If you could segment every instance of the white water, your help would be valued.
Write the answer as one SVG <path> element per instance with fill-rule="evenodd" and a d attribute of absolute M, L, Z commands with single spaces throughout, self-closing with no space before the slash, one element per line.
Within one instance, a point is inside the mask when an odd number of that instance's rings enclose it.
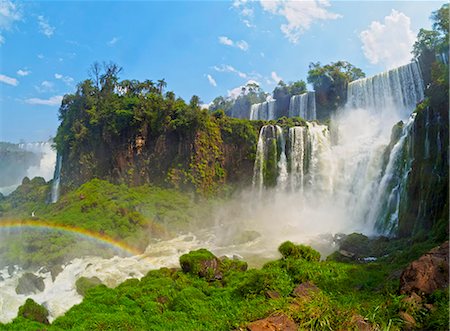
<path fill-rule="evenodd" d="M 251 105 L 250 112 L 250 120 L 272 120 L 276 119 L 275 109 L 276 103 L 275 99 L 270 101 L 264 101 L 266 102 Z"/>
<path fill-rule="evenodd" d="M 300 95 L 295 95 L 290 98 L 289 111 L 289 117 L 300 117 L 306 120 L 310 121 L 316 119 L 316 109 L 315 96 L 315 92 L 307 92 Z"/>
<path fill-rule="evenodd" d="M 410 165 L 410 160 L 402 167 L 390 166 L 400 162 L 405 146 L 404 141 L 410 132 L 415 117 L 408 120 L 400 139 L 391 151 L 386 166 L 383 157 L 390 140 L 392 127 L 401 120 L 406 121 L 417 103 L 423 98 L 423 85 L 417 63 L 407 65 L 373 77 L 350 83 L 348 93 L 348 102 L 345 108 L 340 110 L 332 120 L 332 135 L 326 126 L 308 122 L 306 128 L 295 127 L 289 129 L 287 145 L 289 152 L 287 158 L 290 162 L 288 177 L 283 172 L 278 174 L 278 185 L 287 181 L 291 183 L 289 191 L 281 186 L 267 193 L 273 202 L 266 208 L 267 200 L 259 206 L 267 216 L 269 208 L 278 210 L 278 214 L 267 222 L 273 223 L 276 218 L 294 224 L 302 224 L 302 234 L 317 233 L 320 228 L 324 231 L 348 232 L 358 231 L 370 235 L 378 232 L 388 235 L 395 233 L 401 193 L 406 182 Z M 294 207 L 276 206 L 278 202 L 291 200 Z M 307 228 L 304 223 L 305 219 L 318 226 Z M 387 205 L 390 209 L 389 213 L 383 210 Z M 268 185 L 259 183 L 259 189 Z M 259 143 L 258 148 L 268 149 Z M 326 211 L 327 219 L 320 211 Z M 264 174 L 260 174 L 259 178 L 264 180 Z M 281 139 L 278 144 L 286 144 Z M 280 158 L 279 165 L 285 161 Z"/>
<path fill-rule="evenodd" d="M 408 131 L 404 130 L 400 139 L 392 149 L 388 163 L 383 171 L 383 154 L 389 142 L 392 126 L 400 120 L 407 119 L 415 104 L 423 97 L 422 84 L 416 80 L 420 76 L 415 65 L 408 69 L 399 69 L 375 77 L 352 83 L 348 98 L 348 106 L 333 118 L 333 135 L 326 126 L 308 122 L 307 127 L 291 127 L 286 136 L 278 126 L 263 126 L 258 141 L 253 181 L 257 196 L 254 191 L 245 193 L 218 212 L 216 233 L 204 233 L 202 237 L 186 236 L 149 246 L 144 254 L 138 257 L 103 259 L 94 257 L 73 260 L 53 282 L 49 273 L 40 273 L 45 278 L 46 288 L 43 292 L 29 296 L 49 308 L 51 320 L 82 300 L 74 288 L 75 279 L 82 276 L 89 277 L 96 276 L 109 286 L 114 286 L 127 278 L 142 277 L 148 270 L 166 266 L 178 266 L 178 258 L 181 254 L 200 247 L 207 248 L 220 257 L 223 253 L 241 255 L 246 260 L 257 257 L 271 259 L 278 257 L 276 249 L 284 240 L 306 243 L 322 233 L 354 232 L 373 233 L 377 217 L 370 217 L 382 203 L 376 200 L 389 199 L 396 208 L 390 216 L 389 227 L 396 223 L 399 200 L 396 196 L 402 184 L 383 185 L 396 168 L 392 166 L 401 155 L 400 151 Z M 0 321 L 7 322 L 16 316 L 18 308 L 28 297 L 14 293 L 21 271 L 9 277 L 3 272 L 5 280 L 0 282 Z M 282 188 L 264 189 L 264 164 L 269 156 L 277 155 L 280 147 L 279 159 L 273 160 L 279 175 L 277 182 Z M 237 245 L 225 240 L 236 236 L 246 230 L 257 231 L 261 236 L 254 241 Z M 396 177 L 404 183 L 408 171 Z M 394 188 L 387 194 L 379 194 L 390 186 Z M 413 119 L 404 126 L 411 127 Z M 404 93 L 412 100 L 406 100 Z M 387 96 L 389 100 L 380 100 Z M 401 97 L 401 104 L 396 98 Z"/>
<path fill-rule="evenodd" d="M 52 148 L 50 142 L 34 142 L 32 143 L 23 143 L 19 144 L 19 148 L 23 150 L 31 152 L 37 154 L 41 156 L 40 162 L 38 166 L 32 166 L 27 169 L 26 173 L 22 174 L 24 178 L 26 176 L 31 179 L 37 176 L 42 177 L 47 181 L 53 178 L 53 174 L 55 169 L 56 157 L 56 152 Z M 21 179 L 19 182 L 13 185 L 6 187 L 0 187 L 0 193 L 7 195 L 14 191 L 21 183 Z"/>
<path fill-rule="evenodd" d="M 57 160 L 53 178 L 53 181 L 51 191 L 51 200 L 52 204 L 57 202 L 59 198 L 60 188 L 60 182 L 62 163 L 62 157 L 61 155 L 57 155 Z"/>

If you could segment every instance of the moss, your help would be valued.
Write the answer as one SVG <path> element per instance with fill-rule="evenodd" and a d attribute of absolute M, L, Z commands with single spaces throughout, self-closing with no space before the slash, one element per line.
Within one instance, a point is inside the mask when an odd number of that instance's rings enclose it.
<path fill-rule="evenodd" d="M 102 284 L 100 279 L 96 277 L 89 277 L 91 278 L 83 277 L 79 277 L 75 283 L 77 293 L 83 296 L 85 296 L 86 292 L 90 289 L 98 285 Z"/>
<path fill-rule="evenodd" d="M 301 245 L 297 245 L 289 241 L 286 241 L 280 245 L 278 249 L 284 258 L 303 259 L 309 261 L 320 261 L 320 253 L 308 246 L 300 244 Z"/>
<path fill-rule="evenodd" d="M 46 308 L 38 304 L 33 300 L 29 298 L 28 298 L 25 303 L 25 304 L 20 307 L 19 308 L 18 313 L 18 317 L 22 317 L 26 319 L 44 324 L 49 324 L 48 319 L 47 319 L 49 314 Z"/>

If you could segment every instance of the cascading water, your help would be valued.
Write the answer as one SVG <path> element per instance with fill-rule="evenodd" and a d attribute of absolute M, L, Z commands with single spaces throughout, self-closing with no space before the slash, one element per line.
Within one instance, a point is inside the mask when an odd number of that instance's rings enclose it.
<path fill-rule="evenodd" d="M 59 198 L 60 180 L 62 164 L 62 157 L 61 155 L 57 155 L 57 159 L 53 180 L 51 191 L 51 200 L 52 204 L 57 202 Z"/>
<path fill-rule="evenodd" d="M 278 152 L 278 134 L 280 128 L 277 126 L 267 125 L 262 127 L 260 133 L 258 141 L 254 168 L 253 185 L 255 187 L 261 192 L 264 186 L 268 184 L 273 185 L 276 183 L 278 171 L 278 160 L 277 156 Z"/>
<path fill-rule="evenodd" d="M 360 108 L 377 112 L 394 109 L 401 112 L 401 115 L 408 116 L 415 107 L 417 103 L 424 98 L 424 88 L 420 68 L 417 62 L 413 62 L 408 64 L 372 77 L 358 80 L 348 84 L 347 108 Z"/>
<path fill-rule="evenodd" d="M 277 185 L 276 192 L 287 191 L 296 202 L 296 208 L 302 211 L 290 211 L 298 219 L 309 218 L 311 222 L 318 223 L 323 216 L 316 208 L 332 211 L 335 220 L 333 224 L 335 231 L 349 232 L 358 231 L 368 234 L 381 233 L 388 235 L 395 233 L 398 219 L 398 210 L 411 164 L 410 154 L 406 142 L 414 121 L 414 115 L 407 121 L 397 141 L 390 142 L 391 130 L 397 122 L 406 120 L 416 105 L 424 96 L 421 74 L 417 62 L 368 78 L 356 81 L 349 84 L 347 105 L 332 118 L 333 126 L 333 136 L 327 126 L 308 121 L 307 127 L 293 127 L 289 129 L 286 142 L 280 138 L 286 135 L 272 134 L 272 141 L 278 136 L 277 146 L 285 145 L 288 173 L 281 173 L 282 167 L 278 167 L 277 182 L 266 182 L 265 167 L 254 166 L 258 171 L 258 189 Z M 257 163 L 262 164 L 267 163 L 267 153 L 262 153 L 258 144 Z M 276 163 L 284 164 L 282 147 Z M 291 104 L 300 103 L 302 95 L 295 98 Z"/>
<path fill-rule="evenodd" d="M 18 150 L 29 152 L 35 154 L 39 158 L 39 162 L 37 164 L 27 167 L 25 172 L 20 174 L 20 178 L 15 184 L 4 187 L 0 187 L 0 193 L 4 194 L 8 194 L 15 190 L 20 184 L 22 179 L 26 176 L 31 179 L 37 176 L 42 177 L 47 181 L 52 179 L 54 170 L 55 169 L 56 155 L 55 151 L 54 151 L 50 142 L 35 142 L 31 143 L 21 143 L 17 145 Z"/>
<path fill-rule="evenodd" d="M 275 99 L 270 101 L 264 101 L 266 102 L 251 105 L 250 112 L 250 120 L 272 120 L 276 119 L 276 103 Z"/>
<path fill-rule="evenodd" d="M 310 121 L 316 119 L 316 109 L 315 96 L 315 92 L 307 92 L 300 95 L 295 95 L 290 98 L 289 109 L 289 117 L 300 117 L 306 120 Z"/>

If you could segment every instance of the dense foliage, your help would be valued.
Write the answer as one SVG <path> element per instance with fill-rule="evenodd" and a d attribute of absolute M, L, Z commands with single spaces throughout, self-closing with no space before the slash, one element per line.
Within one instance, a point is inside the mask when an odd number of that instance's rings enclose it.
<path fill-rule="evenodd" d="M 261 269 L 221 268 L 221 277 L 210 277 L 223 261 L 206 250 L 201 250 L 182 256 L 180 262 L 182 266 L 187 264 L 191 267 L 178 270 L 164 268 L 152 271 L 141 279 L 130 279 L 113 289 L 102 285 L 86 288 L 84 301 L 70 309 L 65 315 L 58 318 L 50 325 L 43 325 L 19 316 L 11 323 L 1 327 L 6 330 L 33 330 L 37 329 L 56 330 L 111 330 L 229 330 L 243 328 L 250 322 L 275 313 L 284 313 L 297 323 L 299 328 L 309 330 L 360 329 L 362 322 L 367 328 L 397 330 L 411 327 L 400 317 L 407 313 L 415 319 L 415 327 L 425 329 L 445 329 L 448 325 L 448 292 L 437 291 L 423 300 L 433 309 L 424 309 L 422 305 L 414 305 L 403 296 L 398 294 L 398 278 L 393 276 L 411 260 L 430 248 L 430 243 L 417 247 L 408 242 L 392 242 L 387 256 L 378 262 L 365 264 L 310 260 L 291 255 L 268 263 Z M 314 290 L 305 293 L 295 289 L 300 284 L 307 285 Z M 209 272 L 198 273 L 202 267 Z M 208 265 L 207 261 L 217 261 Z"/>

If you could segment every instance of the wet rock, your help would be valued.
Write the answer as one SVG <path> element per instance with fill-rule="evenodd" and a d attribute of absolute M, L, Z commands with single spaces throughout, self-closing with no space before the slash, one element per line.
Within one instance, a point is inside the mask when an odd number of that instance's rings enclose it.
<path fill-rule="evenodd" d="M 87 291 L 88 290 L 98 285 L 102 284 L 101 280 L 97 277 L 94 276 L 89 278 L 85 277 L 81 277 L 77 280 L 75 284 L 77 293 L 83 296 L 84 296 Z"/>
<path fill-rule="evenodd" d="M 271 316 L 264 319 L 258 320 L 251 323 L 247 326 L 247 331 L 297 331 L 298 328 L 295 322 L 287 316 L 283 314 L 278 314 L 280 315 Z"/>
<path fill-rule="evenodd" d="M 296 287 L 293 291 L 293 295 L 297 297 L 305 297 L 309 298 L 316 293 L 320 291 L 320 290 L 316 285 L 311 282 L 304 282 Z"/>
<path fill-rule="evenodd" d="M 446 289 L 449 285 L 449 242 L 447 241 L 440 246 L 435 248 L 434 248 L 422 256 L 417 260 L 412 262 L 403 272 L 400 278 L 400 294 L 409 294 L 414 292 L 420 295 L 433 293 L 436 289 Z"/>
<path fill-rule="evenodd" d="M 49 314 L 47 309 L 44 307 L 38 304 L 34 301 L 32 299 L 28 298 L 23 306 L 19 307 L 18 316 L 22 317 L 26 319 L 34 321 L 45 324 L 49 324 L 48 317 Z"/>
<path fill-rule="evenodd" d="M 15 268 L 14 266 L 10 265 L 9 265 L 7 269 L 9 276 L 12 276 L 14 274 Z"/>
<path fill-rule="evenodd" d="M 24 273 L 19 279 L 18 284 L 15 290 L 17 294 L 25 294 L 25 295 L 34 293 L 41 292 L 45 289 L 45 285 L 42 277 L 39 277 L 31 273 Z"/>
<path fill-rule="evenodd" d="M 56 278 L 63 270 L 62 266 L 60 265 L 55 265 L 51 267 L 50 268 L 50 272 L 53 283 L 54 282 Z"/>

